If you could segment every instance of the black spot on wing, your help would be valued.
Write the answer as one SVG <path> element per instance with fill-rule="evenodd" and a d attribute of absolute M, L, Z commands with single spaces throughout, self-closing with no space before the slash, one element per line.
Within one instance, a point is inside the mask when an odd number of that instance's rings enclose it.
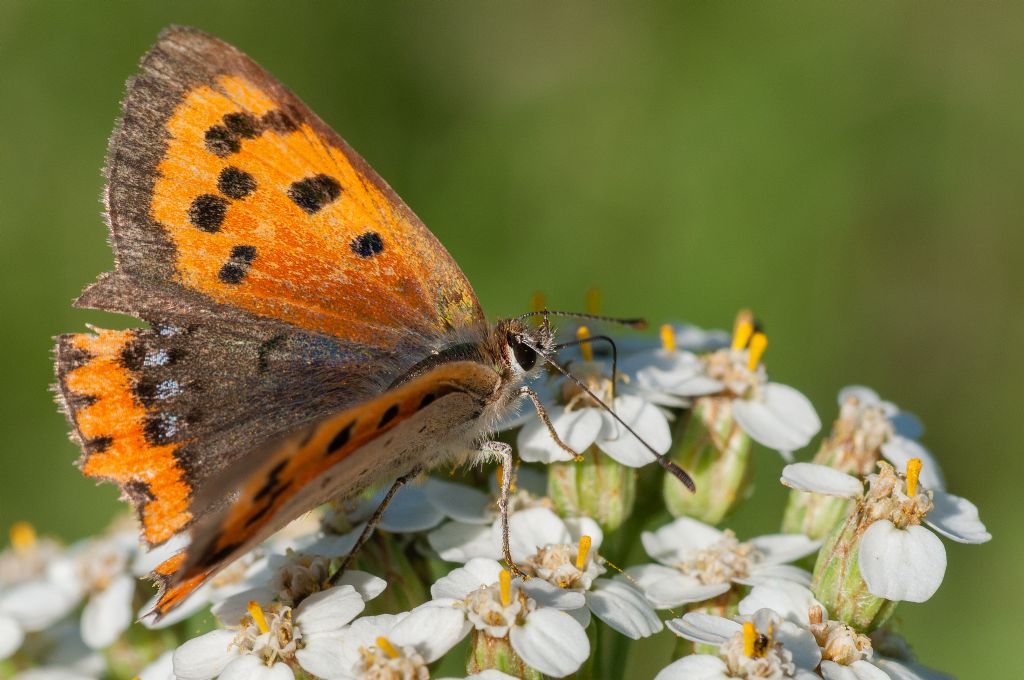
<path fill-rule="evenodd" d="M 313 176 L 294 182 L 287 191 L 288 197 L 299 207 L 308 214 L 314 214 L 337 199 L 341 194 L 342 188 L 339 182 L 334 178 L 324 174 L 318 174 Z"/>
<path fill-rule="evenodd" d="M 349 442 L 356 421 L 352 421 L 339 431 L 332 439 L 327 448 L 327 454 L 329 455 L 343 448 Z"/>
<path fill-rule="evenodd" d="M 155 413 L 147 416 L 143 428 L 145 440 L 152 446 L 161 446 L 172 442 L 179 435 L 182 424 L 178 416 L 166 413 Z"/>
<path fill-rule="evenodd" d="M 256 250 L 255 246 L 247 245 L 233 247 L 228 261 L 223 265 L 218 274 L 219 279 L 225 283 L 235 285 L 240 284 L 245 278 L 252 263 L 256 256 Z"/>
<path fill-rule="evenodd" d="M 234 134 L 224 125 L 214 125 L 207 129 L 204 135 L 204 140 L 207 150 L 217 156 L 222 158 L 239 152 L 241 148 L 241 144 L 239 138 Z"/>
<path fill-rule="evenodd" d="M 202 559 L 199 566 L 202 568 L 207 568 L 215 566 L 233 554 L 243 543 L 237 542 L 225 546 L 208 555 Z"/>
<path fill-rule="evenodd" d="M 85 450 L 90 454 L 97 453 L 101 453 L 107 450 L 113 443 L 113 438 L 109 436 L 101 436 L 89 440 L 84 443 Z"/>
<path fill-rule="evenodd" d="M 238 138 L 249 139 L 255 138 L 261 131 L 261 127 L 258 121 L 253 114 L 246 112 L 236 112 L 223 115 L 223 121 L 224 125 L 231 134 Z"/>
<path fill-rule="evenodd" d="M 294 132 L 299 128 L 298 115 L 293 111 L 291 115 L 281 110 L 272 110 L 265 113 L 262 117 L 260 122 L 264 129 L 268 129 L 283 134 Z"/>
<path fill-rule="evenodd" d="M 120 363 L 128 370 L 132 372 L 140 372 L 144 365 L 146 353 L 146 349 L 144 344 L 140 339 L 132 337 L 122 348 L 120 354 Z"/>
<path fill-rule="evenodd" d="M 220 192 L 229 198 L 239 200 L 244 198 L 256 190 L 257 184 L 252 175 L 233 166 L 230 166 L 223 169 L 220 173 L 218 179 L 218 188 Z"/>
<path fill-rule="evenodd" d="M 211 194 L 204 194 L 197 197 L 192 201 L 188 213 L 189 221 L 197 228 L 210 233 L 215 233 L 220 230 L 229 204 L 225 198 Z"/>
<path fill-rule="evenodd" d="M 399 407 L 397 404 L 393 404 L 383 414 L 378 424 L 378 429 L 383 427 L 392 420 L 399 414 Z"/>
<path fill-rule="evenodd" d="M 279 475 L 287 465 L 287 461 L 279 461 L 269 472 L 263 485 L 253 497 L 253 501 L 259 501 L 265 497 L 271 495 L 280 484 Z"/>
<path fill-rule="evenodd" d="M 422 409 L 429 405 L 436 399 L 436 395 L 433 393 L 427 393 L 422 399 L 419 405 L 417 410 Z"/>
<path fill-rule="evenodd" d="M 351 241 L 350 246 L 354 253 L 363 258 L 369 258 L 383 251 L 384 245 L 381 236 L 376 232 L 369 231 L 357 237 Z"/>

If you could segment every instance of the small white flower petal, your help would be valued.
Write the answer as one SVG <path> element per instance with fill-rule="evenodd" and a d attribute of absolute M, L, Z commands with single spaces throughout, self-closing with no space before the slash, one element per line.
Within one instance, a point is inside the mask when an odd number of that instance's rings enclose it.
<path fill-rule="evenodd" d="M 236 634 L 235 631 L 218 629 L 187 641 L 173 652 L 173 669 L 177 680 L 207 680 L 219 676 L 231 661 L 235 660 L 238 656 L 231 646 Z"/>
<path fill-rule="evenodd" d="M 860 385 L 850 385 L 841 389 L 838 394 L 838 404 L 841 408 L 850 398 L 855 398 L 860 402 L 861 406 L 877 406 L 881 404 L 881 399 L 876 391 L 868 387 Z"/>
<path fill-rule="evenodd" d="M 413 533 L 434 528 L 444 521 L 445 516 L 442 511 L 429 502 L 426 491 L 419 485 L 405 485 L 393 497 L 382 517 L 379 526 L 380 530 L 397 533 Z M 384 499 L 381 493 L 379 502 L 375 496 L 374 501 L 378 504 Z"/>
<path fill-rule="evenodd" d="M 245 655 L 235 658 L 219 676 L 219 680 L 294 680 L 294 672 L 285 664 L 279 662 L 268 668 L 257 656 Z"/>
<path fill-rule="evenodd" d="M 654 680 L 732 680 L 732 676 L 728 672 L 725 662 L 716 656 L 700 654 L 686 656 L 672 663 L 660 671 Z"/>
<path fill-rule="evenodd" d="M 382 579 L 367 572 L 356 570 L 347 570 L 338 580 L 335 585 L 340 586 L 348 585 L 353 587 L 364 601 L 368 601 L 373 599 L 380 595 L 387 587 L 387 582 Z"/>
<path fill-rule="evenodd" d="M 563 677 L 578 670 L 590 655 L 590 645 L 586 632 L 571 616 L 559 610 L 540 608 L 529 614 L 524 625 L 512 627 L 509 633 L 509 640 L 513 649 L 523 660 L 526 664 L 549 676 L 556 677 Z"/>
<path fill-rule="evenodd" d="M 874 663 L 888 674 L 891 680 L 954 680 L 953 676 L 930 669 L 916 663 L 876 657 Z"/>
<path fill-rule="evenodd" d="M 916 415 L 910 412 L 900 410 L 888 417 L 897 435 L 910 439 L 920 439 L 923 435 L 925 431 L 924 425 Z"/>
<path fill-rule="evenodd" d="M 862 536 L 859 551 L 859 568 L 870 593 L 876 596 L 895 601 L 923 602 L 929 599 L 941 584 L 946 567 L 946 555 L 941 540 L 930 531 L 921 526 L 913 525 L 903 529 L 896 528 L 889 520 L 879 520 L 870 525 Z"/>
<path fill-rule="evenodd" d="M 591 554 L 598 553 L 603 542 L 603 532 L 598 523 L 589 517 L 576 517 L 563 519 L 563 521 L 569 532 L 573 544 L 578 544 L 581 537 L 585 535 L 591 537 Z"/>
<path fill-rule="evenodd" d="M 663 629 L 663 623 L 641 593 L 629 584 L 617 579 L 596 579 L 593 584 L 592 590 L 585 593 L 586 603 L 590 610 L 600 619 L 617 631 L 634 640 L 649 636 Z"/>
<path fill-rule="evenodd" d="M 429 478 L 422 486 L 431 504 L 449 517 L 457 521 L 474 524 L 489 524 L 493 518 L 491 507 L 492 500 L 490 496 L 479 490 L 466 485 L 449 482 L 433 478 Z"/>
<path fill-rule="evenodd" d="M 677 572 L 675 575 L 656 581 L 644 589 L 644 594 L 655 608 L 662 609 L 677 607 L 684 604 L 700 602 L 719 596 L 729 591 L 732 586 L 731 582 L 727 581 L 719 584 L 704 584 L 692 577 Z"/>
<path fill-rule="evenodd" d="M 794 388 L 776 383 L 768 383 L 762 386 L 759 399 L 737 399 L 733 401 L 733 413 L 737 422 L 750 437 L 762 445 L 784 452 L 794 451 L 807 445 L 821 427 L 820 419 L 810 402 L 805 396 Z"/>
<path fill-rule="evenodd" d="M 934 490 L 933 495 L 934 508 L 926 515 L 924 521 L 936 531 L 950 539 L 961 543 L 978 544 L 989 541 L 992 537 L 980 519 L 977 506 L 965 499 L 942 491 Z"/>
<path fill-rule="evenodd" d="M 842 665 L 829 660 L 823 660 L 820 667 L 821 673 L 824 680 L 890 680 L 889 675 L 875 666 L 863 660 L 857 661 L 850 665 Z"/>
<path fill-rule="evenodd" d="M 443 598 L 463 599 L 472 591 L 484 586 L 497 582 L 502 567 L 496 560 L 484 558 L 475 558 L 470 560 L 462 567 L 454 569 L 450 573 L 436 581 L 431 587 L 431 596 L 436 599 Z"/>
<path fill-rule="evenodd" d="M 24 639 L 24 633 L 16 621 L 7 615 L 0 614 L 0 660 L 5 659 L 19 649 Z"/>
<path fill-rule="evenodd" d="M 394 626 L 388 635 L 389 640 L 396 645 L 415 647 L 429 664 L 443 656 L 466 636 L 472 627 L 461 610 L 454 608 L 426 607 L 420 606 L 411 612 Z"/>
<path fill-rule="evenodd" d="M 78 598 L 47 580 L 35 580 L 15 585 L 5 591 L 0 592 L 0 614 L 6 615 L 17 621 L 22 629 L 28 632 L 44 630 L 70 612 L 77 605 Z"/>
<path fill-rule="evenodd" d="M 806 570 L 789 564 L 777 564 L 773 565 L 758 565 L 753 568 L 748 576 L 734 578 L 732 582 L 750 586 L 778 581 L 788 581 L 809 587 L 811 582 L 812 574 Z"/>
<path fill-rule="evenodd" d="M 273 601 L 274 595 L 267 586 L 262 586 L 236 593 L 213 605 L 210 612 L 224 625 L 236 625 L 239 620 L 247 615 L 249 602 L 254 601 L 265 605 Z"/>
<path fill-rule="evenodd" d="M 945 480 L 940 466 L 932 454 L 920 443 L 908 438 L 897 436 L 882 444 L 881 451 L 883 457 L 893 465 L 898 471 L 905 472 L 907 464 L 913 458 L 920 459 L 922 463 L 919 478 L 922 485 L 931 490 L 945 490 Z"/>
<path fill-rule="evenodd" d="M 863 483 L 857 478 L 827 466 L 809 463 L 794 463 L 785 466 L 782 473 L 781 481 L 784 486 L 800 491 L 849 498 L 859 497 L 863 492 L 864 488 Z"/>
<path fill-rule="evenodd" d="M 444 560 L 451 562 L 465 563 L 471 559 L 481 557 L 496 559 L 501 558 L 501 550 L 494 540 L 491 526 L 487 525 L 469 524 L 456 521 L 451 521 L 428 534 L 427 539 L 430 546 Z"/>
<path fill-rule="evenodd" d="M 798 625 L 788 621 L 783 621 L 775 631 L 774 636 L 792 655 L 793 662 L 799 668 L 809 670 L 816 669 L 821 661 L 821 650 L 814 637 L 803 625 Z"/>
<path fill-rule="evenodd" d="M 653 532 L 642 532 L 641 541 L 647 553 L 657 561 L 670 565 L 684 561 L 692 552 L 704 549 L 719 541 L 724 536 L 722 532 L 711 526 L 688 517 L 681 517 Z"/>
<path fill-rule="evenodd" d="M 742 630 L 741 624 L 726 618 L 707 614 L 691 612 L 686 614 L 682 617 L 667 621 L 666 625 L 673 633 L 685 639 L 704 644 L 720 645 Z"/>
<path fill-rule="evenodd" d="M 775 565 L 790 562 L 815 552 L 820 548 L 822 541 L 814 540 L 802 534 L 772 534 L 756 537 L 747 541 L 755 547 L 762 555 L 759 564 L 768 565 Z"/>
<path fill-rule="evenodd" d="M 803 626 L 809 625 L 808 611 L 813 607 L 822 605 L 815 599 L 808 587 L 788 581 L 776 581 L 755 585 L 750 592 L 738 605 L 738 610 L 741 615 L 752 616 L 762 609 L 772 610 L 784 619 Z"/>
<path fill-rule="evenodd" d="M 347 624 L 365 608 L 365 602 L 352 585 L 340 585 L 313 594 L 305 598 L 295 610 L 295 621 L 301 628 L 304 635 L 336 630 Z"/>
<path fill-rule="evenodd" d="M 325 678 L 346 677 L 351 670 L 353 659 L 346 654 L 346 650 L 342 643 L 344 637 L 341 631 L 336 631 L 332 633 L 316 635 L 304 638 L 304 646 L 296 651 L 295 658 L 303 669 L 314 676 Z"/>
<path fill-rule="evenodd" d="M 131 623 L 133 614 L 132 599 L 135 588 L 135 578 L 129 574 L 125 573 L 118 576 L 103 590 L 90 597 L 83 611 L 81 621 L 82 638 L 91 649 L 102 649 L 112 644 Z"/>
<path fill-rule="evenodd" d="M 625 575 L 639 588 L 644 591 L 652 584 L 665 578 L 676 576 L 679 572 L 673 568 L 658 564 L 645 564 L 630 567 L 625 570 Z"/>
<path fill-rule="evenodd" d="M 587 604 L 582 592 L 560 588 L 540 578 L 532 578 L 524 582 L 517 581 L 520 587 L 527 595 L 535 600 L 541 607 L 550 607 L 562 610 L 571 610 L 583 607 Z"/>
<path fill-rule="evenodd" d="M 671 434 L 667 420 L 663 412 L 654 405 L 636 396 L 627 395 L 615 398 L 614 408 L 617 415 L 637 433 L 638 437 L 630 433 L 607 412 L 601 412 L 602 428 L 596 442 L 597 446 L 608 455 L 621 464 L 632 467 L 642 467 L 654 461 L 654 457 L 644 444 L 644 441 L 659 453 L 665 453 L 671 445 Z"/>
<path fill-rule="evenodd" d="M 602 420 L 599 410 L 594 408 L 582 408 L 568 413 L 561 405 L 548 408 L 548 415 L 560 439 L 574 451 L 581 452 L 594 443 L 602 427 Z M 528 462 L 543 462 L 568 461 L 573 458 L 569 453 L 561 449 L 554 441 L 544 423 L 538 417 L 526 424 L 517 434 L 517 447 L 521 460 Z"/>
<path fill-rule="evenodd" d="M 567 544 L 574 541 L 565 523 L 551 510 L 541 507 L 533 507 L 514 513 L 509 517 L 510 545 L 512 556 L 517 562 L 537 553 L 538 549 L 547 545 Z M 501 546 L 501 523 L 497 520 L 492 526 L 492 540 L 496 545 Z"/>

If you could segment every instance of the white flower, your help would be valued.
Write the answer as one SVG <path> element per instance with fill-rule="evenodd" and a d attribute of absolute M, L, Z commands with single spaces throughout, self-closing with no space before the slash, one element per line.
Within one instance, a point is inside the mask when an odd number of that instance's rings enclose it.
<path fill-rule="evenodd" d="M 508 638 L 513 650 L 528 665 L 549 676 L 563 677 L 578 670 L 590 653 L 589 641 L 582 625 L 564 610 L 578 610 L 586 604 L 583 593 L 555 588 L 539 578 L 524 582 L 503 570 L 497 561 L 478 557 L 438 580 L 431 588 L 433 600 L 424 607 L 455 608 L 470 625 L 466 630 L 474 629 L 492 638 Z"/>
<path fill-rule="evenodd" d="M 784 579 L 808 584 L 811 576 L 804 570 L 785 563 L 807 555 L 818 549 L 821 543 L 797 534 L 764 535 L 741 543 L 730 530 L 722 531 L 691 518 L 681 517 L 653 532 L 643 532 L 641 539 L 648 554 L 660 563 L 630 567 L 626 573 L 641 585 L 648 600 L 659 610 L 707 600 L 723 594 L 737 584 L 750 585 L 770 579 Z"/>
<path fill-rule="evenodd" d="M 294 663 L 316 676 L 336 662 L 336 649 L 343 643 L 345 627 L 365 606 L 362 596 L 352 585 L 341 585 L 310 595 L 295 607 L 276 603 L 265 608 L 253 600 L 247 607 L 248 613 L 236 629 L 216 630 L 186 642 L 173 653 L 173 670 L 178 680 L 206 680 L 216 677 L 223 679 L 283 680 L 295 677 L 290 664 Z"/>
<path fill-rule="evenodd" d="M 980 520 L 977 507 L 965 499 L 945 492 L 941 487 L 927 488 L 921 475 L 923 466 L 921 459 L 910 459 L 907 476 L 899 477 L 888 463 L 880 463 L 880 473 L 869 475 L 867 491 L 860 479 L 828 467 L 807 463 L 790 464 L 783 470 L 782 483 L 797 490 L 860 500 L 857 512 L 870 524 L 860 538 L 858 566 L 870 593 L 887 600 L 921 602 L 930 598 L 941 584 L 946 566 L 945 550 L 940 539 L 919 524 L 923 522 L 940 534 L 960 543 L 984 543 L 992 538 Z"/>
<path fill-rule="evenodd" d="M 791 452 L 808 444 L 821 427 L 820 419 L 808 399 L 794 388 L 768 381 L 766 372 L 760 360 L 767 343 L 766 336 L 741 314 L 737 322 L 731 346 L 700 356 L 679 349 L 669 342 L 662 349 L 623 360 L 624 370 L 635 373 L 638 385 L 646 390 L 687 398 L 716 396 L 729 399 L 736 422 L 754 440 L 763 445 L 778 450 L 788 459 Z"/>
<path fill-rule="evenodd" d="M 31 657 L 37 665 L 15 674 L 10 680 L 93 680 L 108 676 L 107 666 L 103 655 L 86 645 L 82 638 L 78 622 L 65 619 L 58 624 L 36 634 L 32 646 Z"/>
<path fill-rule="evenodd" d="M 703 644 L 720 646 L 717 655 L 697 654 L 684 657 L 666 667 L 656 676 L 656 680 L 727 680 L 731 678 L 797 678 L 807 680 L 820 678 L 814 671 L 822 659 L 817 643 L 810 633 L 799 626 L 783 619 L 771 610 L 763 609 L 744 619 L 742 623 L 721 617 L 690 612 L 681 618 L 669 621 L 667 625 L 674 633 L 686 639 Z"/>

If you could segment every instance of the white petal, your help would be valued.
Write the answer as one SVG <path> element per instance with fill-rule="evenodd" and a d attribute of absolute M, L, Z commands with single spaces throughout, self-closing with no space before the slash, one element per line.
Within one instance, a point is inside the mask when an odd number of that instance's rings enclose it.
<path fill-rule="evenodd" d="M 571 616 L 559 610 L 542 608 L 534 611 L 527 618 L 525 624 L 513 627 L 509 633 L 509 639 L 513 649 L 523 660 L 526 664 L 549 676 L 556 677 L 563 677 L 577 671 L 590 654 L 590 645 L 586 632 Z"/>
<path fill-rule="evenodd" d="M 532 578 L 524 582 L 518 582 L 525 593 L 543 607 L 551 607 L 556 609 L 565 610 L 577 609 L 586 606 L 586 601 L 582 592 L 560 588 L 540 578 Z"/>
<path fill-rule="evenodd" d="M 742 631 L 742 625 L 732 620 L 717 616 L 693 612 L 684 615 L 683 617 L 667 621 L 666 626 L 675 634 L 685 639 L 700 643 L 714 645 L 722 644 L 738 632 Z"/>
<path fill-rule="evenodd" d="M 344 636 L 342 631 L 304 637 L 304 646 L 296 651 L 295 656 L 301 667 L 310 674 L 314 676 L 327 678 L 338 677 L 346 677 L 352 670 L 352 659 L 346 653 L 346 649 L 343 645 Z"/>
<path fill-rule="evenodd" d="M 763 554 L 759 564 L 766 565 L 790 562 L 815 552 L 820 548 L 822 541 L 814 540 L 801 534 L 773 534 L 756 537 L 747 541 Z"/>
<path fill-rule="evenodd" d="M 509 517 L 510 547 L 513 557 L 517 562 L 537 553 L 539 548 L 552 544 L 568 544 L 574 542 L 564 522 L 551 510 L 541 507 L 535 507 L 516 512 Z M 500 521 L 496 521 L 492 526 L 492 541 L 497 545 L 501 546 L 501 532 Z"/>
<path fill-rule="evenodd" d="M 721 539 L 723 533 L 711 526 L 687 517 L 681 517 L 653 532 L 643 532 L 640 538 L 647 553 L 657 561 L 670 565 L 683 561 L 693 552 L 707 548 Z"/>
<path fill-rule="evenodd" d="M 792 655 L 794 664 L 799 668 L 810 670 L 817 668 L 821 660 L 821 651 L 813 635 L 801 625 L 797 625 L 789 621 L 783 621 L 775 631 L 774 636 Z"/>
<path fill-rule="evenodd" d="M 5 591 L 0 592 L 0 614 L 4 614 L 17 621 L 22 629 L 29 632 L 39 631 L 47 628 L 70 612 L 77 603 L 77 597 L 47 580 L 37 580 L 16 585 Z"/>
<path fill-rule="evenodd" d="M 236 635 L 236 631 L 224 630 L 215 630 L 187 641 L 175 650 L 173 657 L 174 674 L 178 680 L 206 680 L 220 675 L 230 662 L 238 657 L 231 644 Z"/>
<path fill-rule="evenodd" d="M 24 634 L 21 628 L 15 620 L 6 615 L 0 614 L 0 660 L 5 659 L 18 650 L 24 639 Z"/>
<path fill-rule="evenodd" d="M 491 526 L 465 523 L 452 521 L 431 532 L 427 536 L 428 542 L 432 549 L 444 560 L 452 562 L 464 563 L 473 558 L 482 557 L 497 559 L 501 557 L 501 549 L 493 539 Z"/>
<path fill-rule="evenodd" d="M 937 490 L 933 494 L 934 508 L 925 516 L 925 522 L 939 533 L 955 541 L 962 543 L 977 544 L 989 541 L 992 537 L 980 519 L 977 507 L 966 499 Z"/>
<path fill-rule="evenodd" d="M 282 662 L 275 663 L 273 667 L 268 667 L 257 657 L 250 655 L 236 657 L 220 675 L 219 680 L 294 680 L 294 674 L 290 668 Z"/>
<path fill-rule="evenodd" d="M 428 501 L 428 497 L 424 489 L 418 485 L 405 485 L 395 495 L 385 511 L 379 525 L 380 530 L 397 533 L 413 533 L 430 529 L 436 527 L 444 520 L 444 513 Z M 379 501 L 383 501 L 382 495 Z"/>
<path fill-rule="evenodd" d="M 753 586 L 751 592 L 738 604 L 738 610 L 741 615 L 752 616 L 761 609 L 768 609 L 773 611 L 783 618 L 797 624 L 805 626 L 809 624 L 808 613 L 813 606 L 822 606 L 817 602 L 809 588 L 799 584 L 786 581 L 775 581 Z"/>
<path fill-rule="evenodd" d="M 484 586 L 497 582 L 502 567 L 496 560 L 483 558 L 473 558 L 462 567 L 453 570 L 447 575 L 437 580 L 431 587 L 431 594 L 433 598 L 451 598 L 461 600 L 472 591 Z"/>
<path fill-rule="evenodd" d="M 733 413 L 736 421 L 750 437 L 762 445 L 785 452 L 796 450 L 807 445 L 821 427 L 820 420 L 809 400 L 803 394 L 791 387 L 775 383 L 769 383 L 762 386 L 760 399 L 738 399 L 733 401 Z"/>
<path fill-rule="evenodd" d="M 594 583 L 591 591 L 585 593 L 587 606 L 596 616 L 617 631 L 634 640 L 649 636 L 663 629 L 662 622 L 640 592 L 630 585 L 617 579 L 597 579 Z"/>
<path fill-rule="evenodd" d="M 889 675 L 866 661 L 858 661 L 848 666 L 839 664 L 829 660 L 823 660 L 820 667 L 822 677 L 826 680 L 889 680 Z"/>
<path fill-rule="evenodd" d="M 945 479 L 937 460 L 923 445 L 911 439 L 900 436 L 896 436 L 882 445 L 881 450 L 883 457 L 891 463 L 899 472 L 905 472 L 907 464 L 911 459 L 916 458 L 920 459 L 922 463 L 919 479 L 922 485 L 931 490 L 945 490 Z"/>
<path fill-rule="evenodd" d="M 654 680 L 731 680 L 732 676 L 728 673 L 726 663 L 716 656 L 706 655 L 689 655 L 678 660 L 661 670 Z"/>
<path fill-rule="evenodd" d="M 242 591 L 225 598 L 212 606 L 211 613 L 224 625 L 236 625 L 240 619 L 245 617 L 248 612 L 248 604 L 253 601 L 265 605 L 273 601 L 274 595 L 266 585 Z"/>
<path fill-rule="evenodd" d="M 745 585 L 755 585 L 780 581 L 787 581 L 810 587 L 812 574 L 804 569 L 791 565 L 757 565 L 745 578 L 734 578 L 733 582 Z"/>
<path fill-rule="evenodd" d="M 645 588 L 644 594 L 655 608 L 662 609 L 676 607 L 685 604 L 705 601 L 729 591 L 732 586 L 731 582 L 726 582 L 718 584 L 704 584 L 694 578 L 677 572 L 672 576 L 656 581 L 649 586 Z"/>
<path fill-rule="evenodd" d="M 340 585 L 313 594 L 304 599 L 295 610 L 295 619 L 304 634 L 308 634 L 336 630 L 348 623 L 365 608 L 365 603 L 355 588 L 349 585 Z"/>
<path fill-rule="evenodd" d="M 301 548 L 300 553 L 311 555 L 320 555 L 328 557 L 338 557 L 346 555 L 354 548 L 359 536 L 365 525 L 360 523 L 351 531 L 343 535 L 329 533 L 319 536 L 313 541 Z"/>
<path fill-rule="evenodd" d="M 645 590 L 656 582 L 680 574 L 676 569 L 658 564 L 645 564 L 630 567 L 625 570 L 626 577 L 640 589 Z"/>
<path fill-rule="evenodd" d="M 594 408 L 583 408 L 570 412 L 565 411 L 564 407 L 555 406 L 548 409 L 548 414 L 559 437 L 565 444 L 578 453 L 583 451 L 595 442 L 602 425 L 602 419 L 599 411 Z M 522 460 L 528 462 L 542 462 L 567 461 L 573 458 L 555 443 L 543 422 L 538 418 L 527 423 L 517 434 L 517 447 Z"/>
<path fill-rule="evenodd" d="M 855 477 L 826 466 L 809 463 L 793 463 L 785 466 L 782 473 L 781 481 L 783 485 L 799 491 L 849 498 L 859 497 L 863 492 L 863 483 Z"/>
<path fill-rule="evenodd" d="M 157 566 L 177 553 L 186 548 L 190 541 L 189 535 L 186 533 L 176 535 L 161 545 L 153 548 L 148 548 L 144 546 L 140 546 L 137 554 L 132 564 L 132 573 L 140 577 L 144 576 L 155 570 Z"/>
<path fill-rule="evenodd" d="M 402 646 L 413 646 L 425 659 L 427 663 L 431 663 L 444 655 L 464 638 L 472 627 L 461 610 L 455 608 L 431 607 L 421 607 L 415 609 L 393 627 L 388 636 L 392 643 Z"/>
<path fill-rule="evenodd" d="M 464 484 L 458 484 L 431 478 L 422 485 L 431 504 L 440 510 L 448 517 L 461 522 L 480 524 L 489 524 L 493 518 L 493 512 L 491 508 L 492 499 L 488 494 Z"/>
<path fill-rule="evenodd" d="M 173 670 L 173 651 L 166 651 L 155 660 L 148 665 L 136 676 L 138 680 L 175 680 Z"/>
<path fill-rule="evenodd" d="M 347 570 L 338 580 L 336 584 L 338 586 L 349 585 L 354 587 L 364 601 L 368 601 L 373 599 L 380 595 L 387 587 L 387 582 L 380 578 L 369 573 L 357 570 Z"/>
<path fill-rule="evenodd" d="M 870 525 L 862 537 L 859 550 L 859 567 L 870 594 L 894 601 L 924 602 L 932 596 L 942 582 L 946 566 L 946 555 L 941 540 L 924 527 L 914 525 L 901 530 L 897 528 L 888 520 L 879 520 Z"/>
<path fill-rule="evenodd" d="M 640 439 L 641 438 L 659 453 L 665 453 L 671 444 L 671 434 L 666 417 L 656 406 L 635 396 L 628 395 L 615 398 L 614 406 L 616 414 L 635 431 L 638 436 L 628 433 L 608 412 L 601 412 L 602 427 L 596 442 L 599 448 L 622 465 L 633 467 L 641 467 L 656 460 Z"/>
<path fill-rule="evenodd" d="M 93 595 L 84 608 L 81 621 L 83 639 L 88 646 L 94 649 L 103 649 L 114 642 L 133 620 L 132 599 L 135 588 L 135 578 L 128 574 L 122 574 L 114 579 L 105 589 Z"/>
<path fill-rule="evenodd" d="M 570 534 L 573 544 L 578 544 L 581 537 L 585 535 L 591 537 L 591 554 L 598 553 L 603 542 L 603 532 L 597 522 L 588 517 L 576 517 L 574 518 L 567 518 L 563 520 Z"/>
<path fill-rule="evenodd" d="M 838 394 L 838 404 L 841 408 L 849 398 L 856 398 L 862 406 L 878 406 L 881 402 L 880 397 L 875 390 L 865 386 L 857 385 L 851 385 L 841 389 Z"/>
<path fill-rule="evenodd" d="M 953 676 L 927 668 L 916 663 L 876 657 L 874 663 L 888 674 L 892 680 L 953 680 Z"/>

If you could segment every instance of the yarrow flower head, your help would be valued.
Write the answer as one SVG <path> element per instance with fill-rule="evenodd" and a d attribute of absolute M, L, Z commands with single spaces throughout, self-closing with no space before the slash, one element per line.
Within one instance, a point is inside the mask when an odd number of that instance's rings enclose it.
<path fill-rule="evenodd" d="M 627 574 L 639 583 L 649 601 L 660 610 L 691 603 L 703 602 L 727 593 L 737 585 L 749 585 L 772 579 L 785 579 L 807 584 L 810 580 L 810 573 L 786 563 L 817 551 L 821 543 L 799 535 L 767 535 L 740 542 L 731 530 L 722 531 L 691 518 L 680 518 L 654 532 L 643 532 L 641 539 L 648 554 L 660 563 L 636 566 L 627 569 Z"/>
<path fill-rule="evenodd" d="M 828 467 L 807 463 L 791 464 L 783 470 L 782 483 L 797 490 L 855 499 L 857 505 L 845 522 L 836 528 L 821 551 L 815 569 L 813 587 L 816 596 L 842 620 L 861 630 L 870 630 L 880 625 L 892 611 L 885 603 L 901 601 L 924 602 L 932 596 L 942 582 L 946 565 L 945 549 L 936 535 L 921 525 L 926 524 L 941 535 L 961 543 L 984 543 L 992 538 L 980 521 L 977 506 L 940 488 L 927 488 L 921 479 L 923 464 L 920 459 L 910 459 L 902 476 L 886 461 L 879 462 L 879 472 L 868 476 L 866 482 Z"/>

